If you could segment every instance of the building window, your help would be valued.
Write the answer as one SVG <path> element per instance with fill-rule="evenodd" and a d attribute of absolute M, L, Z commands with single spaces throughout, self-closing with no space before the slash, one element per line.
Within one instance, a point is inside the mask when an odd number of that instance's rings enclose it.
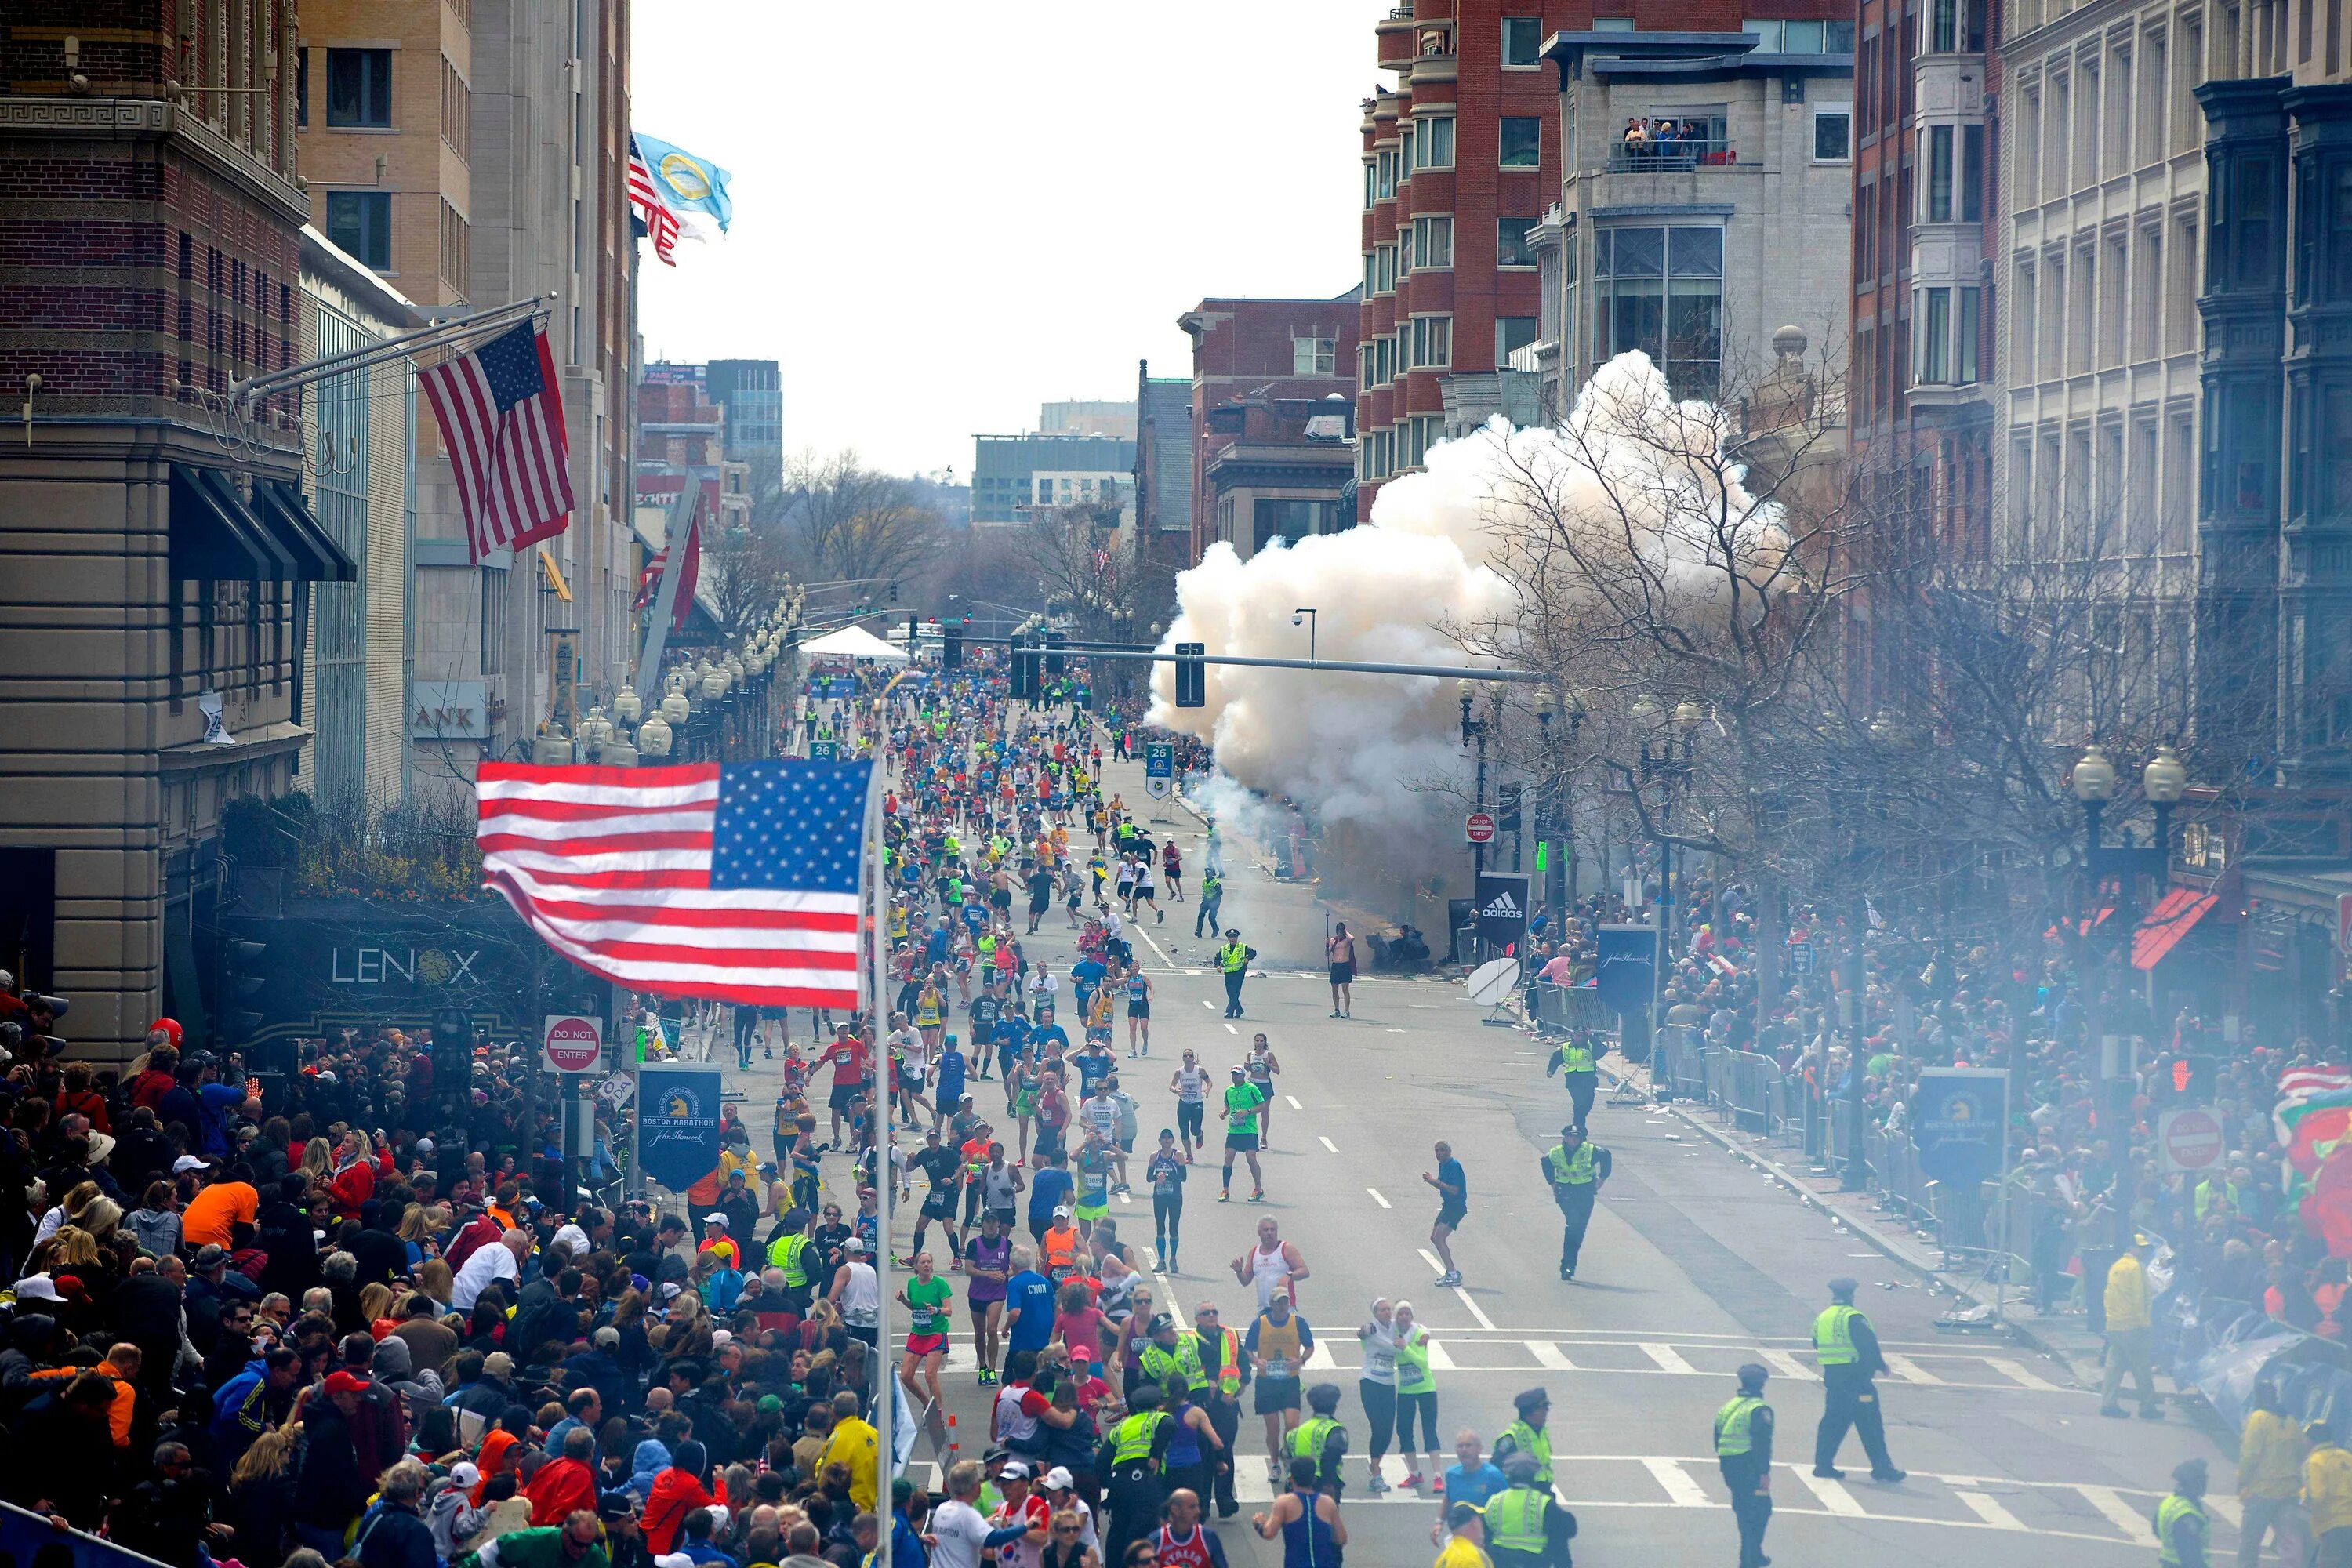
<path fill-rule="evenodd" d="M 1926 185 L 1927 209 L 1923 216 L 1925 221 L 1937 223 L 1949 221 L 1951 217 L 1953 187 L 1953 126 L 1937 125 L 1927 129 L 1927 176 Z"/>
<path fill-rule="evenodd" d="M 1453 218 L 1449 216 L 1416 216 L 1412 229 L 1412 266 L 1415 270 L 1431 268 L 1444 269 L 1453 267 Z"/>
<path fill-rule="evenodd" d="M 1539 163 L 1540 118 L 1507 116 L 1500 120 L 1499 146 L 1499 163 L 1503 168 L 1537 168 Z"/>
<path fill-rule="evenodd" d="M 1293 338 L 1293 374 L 1297 376 L 1333 376 L 1336 373 L 1336 356 L 1337 340 L 1333 338 Z"/>
<path fill-rule="evenodd" d="M 1398 455 L 1399 466 L 1404 468 L 1416 468 L 1423 466 L 1428 449 L 1443 441 L 1443 416 L 1413 416 L 1405 421 L 1401 432 L 1402 450 Z"/>
<path fill-rule="evenodd" d="M 1413 316 L 1411 322 L 1412 351 L 1411 363 L 1414 369 L 1444 369 L 1451 366 L 1451 315 Z"/>
<path fill-rule="evenodd" d="M 392 125 L 392 50 L 382 48 L 328 48 L 328 126 L 388 128 Z"/>
<path fill-rule="evenodd" d="M 1853 21 L 1749 20 L 1745 23 L 1744 30 L 1757 39 L 1752 52 L 1762 54 L 1781 53 L 1798 55 L 1853 52 L 1855 33 Z"/>
<path fill-rule="evenodd" d="M 1966 286 L 1956 290 L 1958 298 L 1954 331 L 1954 381 L 1956 384 L 1974 384 L 1979 379 L 1978 363 L 1980 289 Z"/>
<path fill-rule="evenodd" d="M 1852 141 L 1852 113 L 1849 104 L 1817 107 L 1813 113 L 1813 161 L 1817 163 L 1843 163 L 1850 160 Z"/>
<path fill-rule="evenodd" d="M 470 149 L 470 89 L 451 62 L 444 56 L 441 113 L 441 138 L 463 161 L 468 157 Z"/>
<path fill-rule="evenodd" d="M 1530 232 L 1538 221 L 1533 217 L 1505 217 L 1497 218 L 1497 237 L 1496 255 L 1498 267 L 1535 267 L 1538 262 L 1529 242 Z"/>
<path fill-rule="evenodd" d="M 1517 350 L 1535 342 L 1538 336 L 1538 319 L 1535 317 L 1497 317 L 1495 325 L 1495 363 L 1498 369 L 1507 368 L 1510 354 Z"/>
<path fill-rule="evenodd" d="M 1980 52 L 1984 49 L 1984 0 L 1930 0 L 1928 53 Z"/>
<path fill-rule="evenodd" d="M 1501 63 L 1507 68 L 1533 68 L 1540 66 L 1541 18 L 1533 16 L 1513 16 L 1501 19 L 1502 40 Z"/>
<path fill-rule="evenodd" d="M 1375 160 L 1377 174 L 1377 196 L 1381 199 L 1391 199 L 1395 195 L 1399 169 L 1399 152 L 1395 147 L 1378 150 Z"/>
<path fill-rule="evenodd" d="M 1417 137 L 1415 143 L 1418 169 L 1449 169 L 1454 166 L 1455 118 L 1449 115 L 1425 117 L 1416 120 Z"/>
<path fill-rule="evenodd" d="M 1392 293 L 1395 289 L 1399 274 L 1399 245 L 1391 244 L 1377 247 L 1379 260 L 1377 293 Z"/>
<path fill-rule="evenodd" d="M 331 242 L 370 268 L 382 273 L 391 271 L 390 238 L 391 196 L 389 192 L 360 191 L 331 191 L 326 197 L 327 233 Z"/>
<path fill-rule="evenodd" d="M 296 53 L 296 112 L 298 128 L 309 128 L 310 121 L 309 104 L 309 48 L 297 48 Z"/>
<path fill-rule="evenodd" d="M 1594 248 L 1595 342 L 1600 359 L 1638 350 L 1662 364 L 1677 396 L 1712 398 L 1719 388 L 1722 300 L 1722 231 L 1717 227 L 1628 226 L 1597 231 Z"/>
<path fill-rule="evenodd" d="M 1922 385 L 1944 384 L 1949 378 L 1950 316 L 1950 289 L 1940 287 L 1924 289 L 1925 305 L 1919 315 L 1920 342 L 1917 353 L 1918 380 Z"/>
<path fill-rule="evenodd" d="M 469 270 L 469 239 L 467 221 L 445 197 L 440 202 L 441 236 L 440 255 L 440 276 L 463 296 Z"/>
<path fill-rule="evenodd" d="M 1963 126 L 1961 133 L 1962 148 L 1959 178 L 1958 216 L 1962 222 L 1980 222 L 1985 128 L 1979 123 Z"/>

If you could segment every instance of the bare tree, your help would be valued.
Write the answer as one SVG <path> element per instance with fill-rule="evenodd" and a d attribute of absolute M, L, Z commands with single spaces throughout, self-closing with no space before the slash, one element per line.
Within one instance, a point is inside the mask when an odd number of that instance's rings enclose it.
<path fill-rule="evenodd" d="M 714 531 L 704 542 L 699 569 L 698 592 L 715 609 L 715 617 L 730 640 L 746 633 L 760 616 L 772 609 L 793 580 L 782 535 L 778 526 L 754 521 L 749 528 Z"/>
<path fill-rule="evenodd" d="M 1047 607 L 1066 617 L 1079 640 L 1155 643 L 1175 611 L 1173 566 L 1139 547 L 1134 528 L 1121 526 L 1118 503 L 1089 501 L 1035 510 L 1015 535 L 1045 589 Z M 1104 660 L 1108 686 L 1123 696 L 1143 683 L 1142 665 Z"/>
<path fill-rule="evenodd" d="M 911 479 L 869 468 L 852 451 L 845 451 L 824 458 L 805 452 L 787 464 L 782 483 L 783 533 L 790 561 L 810 583 L 879 583 L 916 574 L 940 540 L 941 527 L 936 510 L 922 502 Z"/>

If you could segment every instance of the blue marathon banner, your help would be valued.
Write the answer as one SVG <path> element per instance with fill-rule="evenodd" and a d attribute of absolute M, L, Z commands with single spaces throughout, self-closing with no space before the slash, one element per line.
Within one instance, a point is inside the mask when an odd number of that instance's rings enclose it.
<path fill-rule="evenodd" d="M 1937 1068 L 1920 1072 L 1913 1110 L 1913 1137 L 1922 1170 L 1937 1181 L 1966 1187 L 1999 1174 L 2005 1147 L 2007 1073 L 1996 1069 Z"/>
<path fill-rule="evenodd" d="M 1173 742 L 1155 741 L 1147 742 L 1145 748 L 1145 762 L 1147 794 L 1153 799 L 1165 798 L 1169 794 L 1173 773 Z"/>
<path fill-rule="evenodd" d="M 0 1504 L 0 1560 L 17 1568 L 164 1568 L 158 1561 L 81 1531 L 57 1529 L 47 1517 L 11 1505 Z"/>
<path fill-rule="evenodd" d="M 1632 1015 L 1648 1007 L 1656 994 L 1655 971 L 1658 931 L 1649 925 L 1602 925 L 1598 929 L 1596 988 L 1605 1007 L 1622 1015 Z"/>
<path fill-rule="evenodd" d="M 640 1165 L 646 1176 L 673 1191 L 681 1192 L 718 1168 L 723 1076 L 718 1068 L 648 1065 L 640 1068 L 638 1088 L 641 1110 L 638 1148 Z"/>

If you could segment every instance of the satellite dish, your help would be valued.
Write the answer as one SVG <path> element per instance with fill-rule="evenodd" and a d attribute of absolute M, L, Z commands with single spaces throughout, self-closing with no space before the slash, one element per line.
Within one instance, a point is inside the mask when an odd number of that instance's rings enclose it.
<path fill-rule="evenodd" d="M 1467 980 L 1467 989 L 1471 999 L 1482 1005 L 1492 1006 L 1509 995 L 1519 984 L 1520 964 L 1516 958 L 1505 957 L 1492 960 L 1474 971 Z"/>

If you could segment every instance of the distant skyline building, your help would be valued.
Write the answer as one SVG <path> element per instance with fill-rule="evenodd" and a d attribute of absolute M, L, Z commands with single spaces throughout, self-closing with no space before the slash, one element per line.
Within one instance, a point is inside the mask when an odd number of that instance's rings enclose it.
<path fill-rule="evenodd" d="M 1041 404 L 1038 429 L 1041 434 L 1101 436 L 1122 439 L 1134 439 L 1137 434 L 1138 408 L 1133 401 L 1059 401 Z"/>
<path fill-rule="evenodd" d="M 1134 522 L 1136 442 L 1101 436 L 1028 434 L 976 436 L 971 492 L 971 521 L 975 527 L 1005 526 L 1027 521 L 1034 509 L 1115 500 L 1121 510 L 1121 527 Z"/>
<path fill-rule="evenodd" d="M 1241 426 L 1219 425 L 1214 411 L 1237 400 L 1327 400 L 1337 396 L 1352 419 L 1360 289 L 1326 299 L 1205 298 L 1177 320 L 1192 341 L 1189 563 L 1197 562 L 1202 550 L 1220 536 L 1206 471 L 1218 448 L 1238 437 Z"/>
<path fill-rule="evenodd" d="M 1153 555 L 1181 566 L 1192 564 L 1192 384 L 1188 378 L 1152 378 L 1148 361 L 1139 361 L 1137 451 L 1134 477 L 1139 526 L 1144 546 Z"/>

